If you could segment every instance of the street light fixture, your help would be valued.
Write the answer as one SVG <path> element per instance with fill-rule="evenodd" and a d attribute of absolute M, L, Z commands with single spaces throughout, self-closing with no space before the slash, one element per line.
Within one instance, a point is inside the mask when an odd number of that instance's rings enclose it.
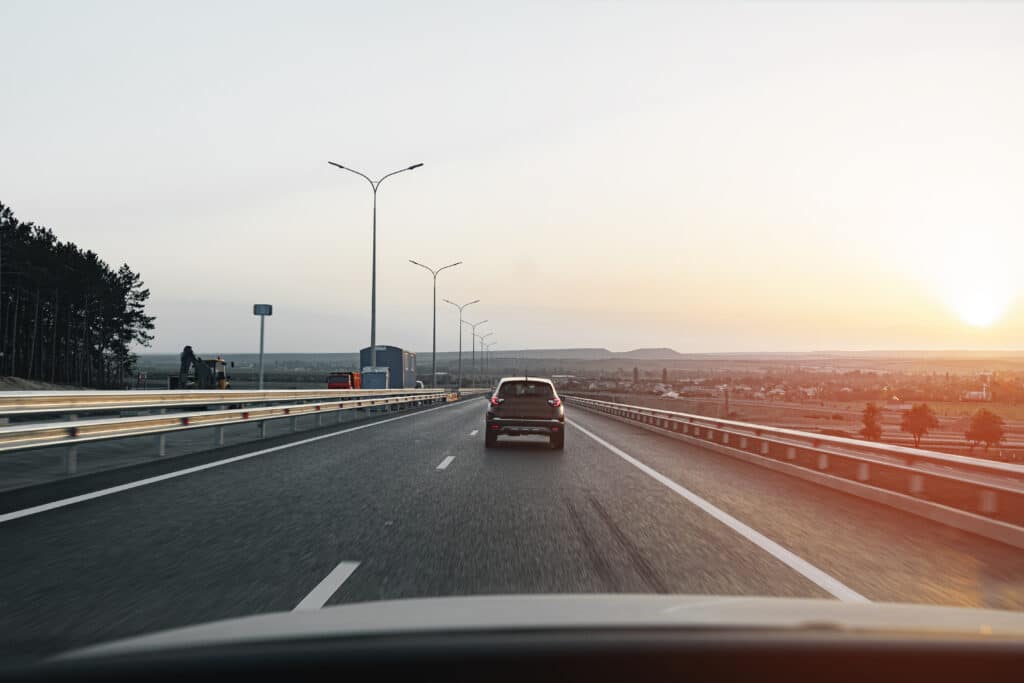
<path fill-rule="evenodd" d="M 481 365 L 480 367 L 482 371 L 484 362 L 483 351 L 484 339 L 491 336 L 495 333 L 492 331 L 486 334 L 482 335 L 475 335 L 477 340 L 479 340 L 480 344 L 481 352 Z"/>
<path fill-rule="evenodd" d="M 475 339 L 476 335 L 475 330 L 477 326 L 489 321 L 485 319 L 475 323 L 471 323 L 465 320 L 463 324 L 470 325 L 472 334 L 471 337 L 472 348 L 471 367 L 475 373 L 476 369 L 475 360 Z"/>
<path fill-rule="evenodd" d="M 370 365 L 376 368 L 376 340 L 375 336 L 376 322 L 376 226 L 376 214 L 377 192 L 380 185 L 385 179 L 399 173 L 416 169 L 424 165 L 420 163 L 388 173 L 375 181 L 360 171 L 346 167 L 330 160 L 328 164 L 361 176 L 370 184 L 373 194 L 373 221 L 372 244 L 372 271 L 371 294 L 371 324 L 370 347 Z"/>
<path fill-rule="evenodd" d="M 480 341 L 481 357 L 481 363 L 479 367 L 479 373 L 483 373 L 484 363 L 484 340 L 495 333 L 492 331 L 486 334 L 482 335 L 475 335 L 476 339 Z M 479 374 L 476 376 L 479 377 Z"/>
<path fill-rule="evenodd" d="M 409 262 L 415 265 L 426 269 L 432 274 L 433 282 L 433 313 L 432 336 L 432 387 L 437 388 L 436 365 L 436 291 L 437 275 L 443 270 L 454 267 L 461 264 L 461 261 L 444 266 L 435 270 L 423 264 L 409 258 Z"/>
<path fill-rule="evenodd" d="M 489 368 L 491 360 L 491 349 L 497 342 L 492 340 L 491 342 L 484 344 L 485 355 L 484 358 L 484 369 L 485 375 L 489 375 Z"/>
<path fill-rule="evenodd" d="M 444 301 L 456 307 L 459 311 L 459 338 L 458 383 L 458 389 L 461 390 L 462 386 L 462 326 L 464 322 L 463 317 L 463 310 L 467 307 L 480 301 L 479 299 L 471 301 L 461 305 L 445 298 Z"/>

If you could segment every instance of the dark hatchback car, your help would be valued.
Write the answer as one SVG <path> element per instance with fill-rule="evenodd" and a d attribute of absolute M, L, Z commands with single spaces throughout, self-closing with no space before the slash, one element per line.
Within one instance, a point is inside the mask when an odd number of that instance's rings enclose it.
<path fill-rule="evenodd" d="M 490 448 L 495 445 L 499 436 L 548 435 L 551 448 L 564 449 L 564 431 L 565 423 L 564 408 L 552 382 L 548 379 L 521 377 L 508 377 L 500 380 L 490 399 L 486 416 L 485 445 Z"/>

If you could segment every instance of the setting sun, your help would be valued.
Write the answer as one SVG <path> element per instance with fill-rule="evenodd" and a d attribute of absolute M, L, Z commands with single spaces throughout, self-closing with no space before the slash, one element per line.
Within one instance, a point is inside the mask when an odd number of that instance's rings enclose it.
<path fill-rule="evenodd" d="M 993 216 L 986 216 L 986 222 L 996 225 L 969 230 L 948 226 L 943 229 L 943 239 L 934 241 L 914 265 L 924 284 L 951 314 L 967 325 L 976 328 L 987 328 L 995 325 L 1007 315 L 1022 290 L 1022 280 L 1012 260 L 1020 245 L 1019 239 L 1011 228 L 1004 223 L 999 225 Z M 969 216 L 963 214 L 954 219 L 963 224 L 969 224 Z M 942 225 L 941 219 L 933 215 L 932 225 Z"/>
<path fill-rule="evenodd" d="M 992 265 L 987 271 L 980 267 L 962 267 L 959 272 L 961 276 L 954 278 L 948 278 L 943 287 L 945 293 L 944 300 L 951 311 L 964 322 L 975 327 L 989 327 L 1002 318 L 1008 311 L 1015 297 L 1017 289 L 1009 276 L 1010 269 Z"/>
<path fill-rule="evenodd" d="M 1006 311 L 1008 303 L 1005 296 L 996 295 L 981 288 L 969 289 L 954 295 L 948 304 L 960 319 L 970 325 L 978 327 L 988 327 L 999 319 Z"/>

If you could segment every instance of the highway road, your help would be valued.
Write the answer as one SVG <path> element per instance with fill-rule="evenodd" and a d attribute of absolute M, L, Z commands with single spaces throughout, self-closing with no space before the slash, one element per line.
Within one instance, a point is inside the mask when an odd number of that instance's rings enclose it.
<path fill-rule="evenodd" d="M 914 602 L 1024 609 L 1024 552 L 579 409 L 570 408 L 565 452 L 551 451 L 544 440 L 513 439 L 490 451 L 483 447 L 483 400 L 473 399 L 377 421 L 331 427 L 223 449 L 196 460 L 154 463 L 152 468 L 93 475 L 85 501 L 0 499 L 0 552 L 4 557 L 0 594 L 0 657 L 47 654 L 78 645 L 227 617 L 359 601 L 426 596 L 523 593 L 638 592 L 824 597 L 846 600 Z"/>

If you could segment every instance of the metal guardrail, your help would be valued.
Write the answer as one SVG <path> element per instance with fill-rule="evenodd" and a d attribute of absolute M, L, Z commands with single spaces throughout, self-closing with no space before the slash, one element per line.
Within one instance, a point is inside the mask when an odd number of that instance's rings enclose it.
<path fill-rule="evenodd" d="M 459 391 L 461 396 L 467 397 L 474 396 L 479 396 L 487 394 L 489 395 L 492 390 L 488 388 L 464 388 Z"/>
<path fill-rule="evenodd" d="M 562 394 L 568 404 L 593 411 L 751 462 L 898 508 L 1024 549 L 1024 466 L 813 433 L 584 398 Z"/>
<path fill-rule="evenodd" d="M 211 391 L 207 390 L 145 391 L 16 391 L 0 392 L 0 416 L 11 416 L 28 414 L 71 413 L 194 406 L 272 403 L 302 400 L 319 400 L 324 401 L 371 396 L 422 395 L 438 391 L 431 389 L 324 389 L 317 390 Z"/>
<path fill-rule="evenodd" d="M 296 390 L 249 392 L 172 391 L 150 392 L 35 392 L 31 395 L 13 396 L 14 392 L 0 392 L 0 414 L 65 415 L 66 420 L 53 419 L 0 426 L 0 453 L 61 446 L 68 447 L 65 459 L 66 472 L 77 472 L 77 450 L 79 445 L 99 441 L 151 435 L 157 438 L 157 456 L 166 454 L 166 437 L 168 433 L 203 428 L 217 428 L 212 447 L 224 446 L 224 427 L 246 422 L 258 425 L 260 438 L 266 437 L 268 421 L 289 418 L 292 432 L 296 431 L 296 418 L 303 415 L 317 415 L 317 426 L 322 426 L 324 415 L 334 413 L 340 418 L 343 411 L 357 409 L 385 409 L 441 403 L 458 400 L 458 395 L 442 389 L 418 389 L 414 390 Z M 150 414 L 141 415 L 77 419 L 78 412 L 119 410 L 149 410 Z M 181 408 L 175 412 L 168 412 L 168 408 Z M 213 408 L 195 411 L 197 407 Z"/>
<path fill-rule="evenodd" d="M 747 400 L 742 401 L 732 400 L 733 405 L 747 405 L 767 410 L 774 410 L 793 411 L 800 410 L 808 412 L 831 413 L 841 413 L 856 416 L 859 421 L 863 414 L 859 412 L 828 408 L 821 408 L 812 406 L 804 407 L 794 404 L 775 405 L 771 402 Z M 945 439 L 941 438 L 943 434 L 949 434 L 940 429 L 929 436 L 927 445 L 934 446 L 953 447 L 967 449 L 970 444 L 962 437 Z M 1009 441 L 1009 436 L 1001 445 L 999 451 L 1003 452 L 1022 448 L 1021 443 Z M 716 399 L 702 398 L 690 398 L 672 399 L 676 401 L 694 401 L 722 403 L 722 399 Z M 590 392 L 572 392 L 571 395 L 581 399 L 586 398 L 590 399 L 594 394 Z M 806 425 L 790 427 L 778 427 L 782 429 L 790 429 L 807 435 Z M 728 422 L 729 421 L 703 415 L 697 416 L 714 421 Z M 864 441 L 847 437 L 851 443 L 864 445 Z M 887 444 L 896 445 L 892 443 L 893 435 L 886 434 Z M 942 416 L 939 421 L 945 420 L 951 422 L 956 418 Z M 934 453 L 926 449 L 907 447 L 914 450 Z M 591 400 L 607 400 L 607 396 L 600 398 L 595 398 Z M 625 397 L 611 396 L 612 399 L 620 398 L 625 401 Z M 908 441 L 912 440 L 909 434 L 904 438 Z M 680 411 L 668 411 L 683 414 L 690 414 Z M 616 403 L 618 401 L 612 400 L 606 402 Z M 968 456 L 963 456 L 971 460 L 976 460 Z M 661 408 L 656 408 L 656 410 L 668 410 Z"/>

